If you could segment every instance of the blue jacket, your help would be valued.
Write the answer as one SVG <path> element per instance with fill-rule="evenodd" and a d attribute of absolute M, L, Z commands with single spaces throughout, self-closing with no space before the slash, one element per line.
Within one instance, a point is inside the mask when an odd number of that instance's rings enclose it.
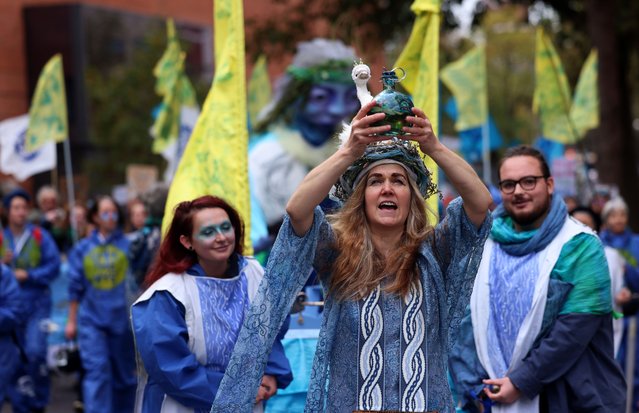
<path fill-rule="evenodd" d="M 20 352 L 15 342 L 14 336 L 16 327 L 23 321 L 24 313 L 18 285 L 12 272 L 6 265 L 2 264 L 0 271 L 0 367 L 0 401 L 4 398 L 5 391 L 9 383 L 11 382 L 16 369 L 21 362 L 21 357 Z"/>
<path fill-rule="evenodd" d="M 105 239 L 95 230 L 90 236 L 80 241 L 71 251 L 68 258 L 69 268 L 69 300 L 79 302 L 78 319 L 78 325 L 88 324 L 101 328 L 107 329 L 115 333 L 122 333 L 129 327 L 128 306 L 128 292 L 130 278 L 128 253 L 129 249 L 129 242 L 120 230 L 113 233 Z"/>
<path fill-rule="evenodd" d="M 560 255 L 550 275 L 548 286 L 547 299 L 540 331 L 532 347 L 524 357 L 521 364 L 506 374 L 521 392 L 523 397 L 531 399 L 542 393 L 540 410 L 554 412 L 577 412 L 616 413 L 623 412 L 625 404 L 625 383 L 620 368 L 613 357 L 612 313 L 594 309 L 586 305 L 587 298 L 597 301 L 598 291 L 604 291 L 602 303 L 609 300 L 609 290 L 602 289 L 599 282 L 608 277 L 604 252 L 595 236 L 587 234 L 579 234 L 563 245 Z M 460 340 L 452 350 L 449 359 L 450 370 L 456 389 L 467 412 L 478 411 L 475 402 L 483 387 L 482 379 L 488 378 L 488 374 L 480 362 L 477 354 L 471 315 L 468 309 L 460 327 Z M 578 304 L 585 305 L 580 310 Z"/>
<path fill-rule="evenodd" d="M 25 300 L 32 301 L 44 296 L 49 296 L 49 284 L 58 276 L 60 268 L 60 257 L 58 249 L 51 235 L 45 230 L 38 226 L 27 224 L 25 230 L 30 235 L 18 254 L 15 254 L 16 241 L 13 236 L 12 232 L 7 228 L 3 229 L 0 251 L 2 253 L 9 249 L 14 251 L 14 257 L 12 261 L 9 265 L 13 268 L 25 269 L 28 273 L 28 277 L 26 281 L 20 285 L 21 292 Z"/>
<path fill-rule="evenodd" d="M 187 308 L 167 290 L 157 290 L 149 299 L 136 303 L 131 309 L 136 345 L 148 377 L 144 390 L 142 412 L 160 412 L 165 396 L 169 396 L 185 407 L 194 409 L 208 411 L 216 395 L 224 373 L 223 360 L 212 357 L 205 363 L 199 362 L 193 351 L 186 314 L 195 312 L 195 322 L 216 331 L 204 331 L 204 336 L 214 340 L 214 347 L 221 348 L 220 336 L 228 334 L 203 321 L 203 315 L 212 315 L 204 310 L 214 302 L 213 297 L 206 299 L 208 295 L 191 297 L 193 301 L 201 304 Z M 269 355 L 265 373 L 275 377 L 278 388 L 285 388 L 292 380 L 291 368 L 281 342 L 289 323 L 285 323 L 280 331 Z M 199 278 L 207 277 L 201 267 L 197 264 L 186 271 L 190 275 Z M 213 294 L 225 297 L 223 301 L 239 298 L 227 289 L 221 288 Z M 245 258 L 240 256 L 239 283 L 244 275 Z M 234 313 L 226 306 L 224 313 L 233 318 Z M 236 320 L 229 320 L 230 329 Z"/>
<path fill-rule="evenodd" d="M 634 234 L 627 228 L 622 234 L 615 234 L 607 230 L 600 232 L 600 238 L 604 245 L 612 247 L 619 251 L 626 261 L 625 272 L 625 280 L 628 287 L 634 292 L 639 292 L 639 234 Z"/>

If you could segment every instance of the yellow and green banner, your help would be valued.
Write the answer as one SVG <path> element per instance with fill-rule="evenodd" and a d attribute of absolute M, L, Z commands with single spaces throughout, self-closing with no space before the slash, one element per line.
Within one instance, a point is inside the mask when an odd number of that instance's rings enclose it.
<path fill-rule="evenodd" d="M 249 80 L 248 89 L 248 112 L 251 125 L 255 125 L 259 113 L 271 100 L 272 89 L 268 73 L 268 68 L 265 55 L 260 55 L 254 64 L 251 76 Z"/>
<path fill-rule="evenodd" d="M 61 54 L 56 54 L 45 65 L 39 77 L 29 112 L 29 122 L 25 140 L 25 151 L 33 152 L 49 141 L 59 142 L 64 141 L 68 136 L 68 126 L 66 97 Z"/>
<path fill-rule="evenodd" d="M 185 54 L 181 49 L 179 41 L 177 37 L 173 20 L 169 19 L 167 23 L 167 48 L 153 70 L 153 74 L 156 78 L 156 93 L 163 97 L 162 104 L 151 130 L 154 139 L 152 151 L 156 153 L 163 153 L 166 148 L 178 139 L 180 128 L 180 122 L 181 110 L 183 106 L 197 107 L 195 92 L 191 83 L 184 72 L 184 64 Z"/>
<path fill-rule="evenodd" d="M 206 99 L 192 135 L 187 145 L 169 190 L 162 229 L 166 231 L 173 217 L 173 210 L 180 201 L 191 200 L 202 195 L 209 194 L 222 197 L 238 210 L 245 224 L 245 254 L 252 254 L 249 230 L 250 226 L 250 197 L 248 183 L 247 151 L 248 147 L 244 30 L 243 7 L 241 0 L 215 0 L 214 5 L 214 27 L 216 67 L 212 86 Z"/>
<path fill-rule="evenodd" d="M 478 127 L 484 124 L 487 120 L 487 92 L 485 48 L 482 46 L 476 46 L 465 54 L 459 59 L 441 69 L 440 76 L 441 80 L 452 92 L 456 100 L 459 115 L 455 124 L 456 130 L 460 131 Z"/>
<path fill-rule="evenodd" d="M 576 142 L 577 138 L 569 116 L 571 105 L 571 97 L 569 85 L 561 62 L 551 40 L 542 27 L 538 27 L 536 34 L 535 79 L 535 88 L 533 100 L 533 109 L 540 117 L 542 128 L 542 133 L 545 138 L 564 144 L 570 144 Z"/>
<path fill-rule="evenodd" d="M 597 51 L 593 49 L 589 55 L 581 71 L 574 95 L 573 102 L 570 112 L 570 118 L 577 134 L 578 138 L 582 138 L 588 130 L 595 128 L 599 125 L 599 110 L 598 79 L 598 56 Z"/>
<path fill-rule="evenodd" d="M 439 47 L 440 15 L 441 5 L 440 0 L 415 0 L 411 6 L 411 10 L 415 13 L 416 17 L 409 39 L 394 67 L 402 67 L 406 72 L 406 78 L 400 83 L 412 96 L 415 106 L 423 109 L 431 122 L 434 132 L 438 135 L 439 105 L 439 89 L 438 85 L 439 77 Z M 428 157 L 424 156 L 425 163 L 432 173 L 433 182 L 438 184 L 438 168 L 434 161 Z M 438 197 L 430 197 L 427 202 L 429 207 L 435 214 L 438 210 Z"/>

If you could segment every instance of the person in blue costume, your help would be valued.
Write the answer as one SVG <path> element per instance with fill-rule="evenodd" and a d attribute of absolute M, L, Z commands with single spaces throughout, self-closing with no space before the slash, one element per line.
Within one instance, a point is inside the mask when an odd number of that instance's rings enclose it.
<path fill-rule="evenodd" d="M 605 204 L 602 210 L 603 229 L 600 234 L 601 241 L 606 245 L 616 249 L 624 258 L 626 262 L 625 271 L 626 282 L 629 288 L 634 292 L 639 292 L 639 235 L 632 232 L 628 225 L 628 207 L 624 200 L 618 197 L 610 200 Z"/>
<path fill-rule="evenodd" d="M 165 204 L 168 191 L 168 185 L 161 183 L 156 183 L 147 191 L 140 196 L 148 215 L 142 227 L 131 233 L 127 234 L 131 244 L 130 252 L 132 268 L 132 273 L 137 284 L 141 286 L 155 256 L 159 248 L 162 235 L 161 227 Z"/>
<path fill-rule="evenodd" d="M 603 246 L 592 230 L 569 216 L 562 198 L 554 192 L 554 182 L 544 157 L 537 149 L 523 145 L 508 149 L 499 165 L 498 174 L 503 203 L 493 213 L 494 223 L 483 253 L 467 314 L 462 323 L 460 340 L 450 356 L 450 369 L 459 399 L 465 401 L 465 411 L 479 411 L 478 399 L 482 398 L 497 413 L 579 412 L 620 413 L 625 411 L 626 385 L 621 371 L 613 356 L 613 346 L 611 284 Z"/>
<path fill-rule="evenodd" d="M 145 282 L 149 287 L 132 306 L 131 314 L 139 360 L 139 379 L 135 413 L 171 413 L 208 412 L 214 400 L 219 394 L 218 390 L 246 312 L 253 300 L 263 276 L 263 268 L 254 258 L 243 255 L 244 229 L 240 216 L 227 202 L 217 197 L 207 195 L 177 205 L 172 222 L 160 247 L 159 254 L 148 274 Z M 275 394 L 277 388 L 285 388 L 292 380 L 291 368 L 279 340 L 286 333 L 285 329 L 280 331 L 269 355 L 266 370 L 255 387 L 257 394 L 252 397 L 250 412 L 263 412 L 263 402 Z"/>
<path fill-rule="evenodd" d="M 624 275 L 627 286 L 636 298 L 623 306 L 625 316 L 625 334 L 619 353 L 621 364 L 628 369 L 627 363 L 629 358 L 627 352 L 629 335 L 628 330 L 630 317 L 636 317 L 637 302 L 636 295 L 639 291 L 639 235 L 632 232 L 628 225 L 629 208 L 622 198 L 617 197 L 606 202 L 602 210 L 602 218 L 604 229 L 600 234 L 600 238 L 605 245 L 618 251 L 625 261 L 624 268 Z M 633 399 L 632 404 L 634 411 L 639 410 L 639 362 L 635 354 L 635 363 L 633 377 Z M 638 355 L 639 349 L 635 347 Z"/>
<path fill-rule="evenodd" d="M 287 201 L 308 172 L 335 152 L 337 144 L 332 138 L 340 129 L 343 121 L 351 119 L 360 107 L 356 90 L 351 78 L 351 71 L 355 57 L 353 49 L 344 45 L 341 41 L 318 38 L 307 42 L 301 42 L 291 64 L 278 82 L 273 100 L 262 111 L 254 129 L 249 157 L 253 214 L 264 218 L 252 220 L 252 240 L 257 252 L 269 249 L 282 221 Z M 268 231 L 256 225 L 265 221 Z"/>
<path fill-rule="evenodd" d="M 305 411 L 343 413 L 356 411 L 453 412 L 454 406 L 446 375 L 448 349 L 456 340 L 458 326 L 468 301 L 483 245 L 491 224 L 488 208 L 492 201 L 487 189 L 470 166 L 438 141 L 426 116 L 419 108 L 413 108 L 400 139 L 377 135 L 389 130 L 390 126 L 370 126 L 385 117 L 384 113 L 366 115 L 376 102 L 372 101 L 360 110 L 344 134 L 349 137 L 336 153 L 309 173 L 288 202 L 286 218 L 275 243 L 255 305 L 248 315 L 212 412 L 246 412 L 260 371 L 253 366 L 263 367 L 268 348 L 311 269 L 316 269 L 323 284 L 326 298 L 321 330 L 312 370 Z M 412 140 L 438 164 L 462 196 L 449 204 L 445 219 L 433 227 L 427 217 L 425 198 L 438 192 Z M 335 193 L 344 203 L 340 210 L 328 218 L 318 206 L 337 181 Z"/>
<path fill-rule="evenodd" d="M 18 329 L 17 336 L 27 358 L 27 362 L 17 380 L 10 388 L 8 394 L 15 413 L 43 411 L 49 401 L 50 385 L 49 373 L 46 362 L 47 348 L 47 330 L 46 323 L 51 314 L 52 303 L 50 285 L 59 274 L 60 266 L 59 252 L 53 239 L 47 231 L 36 225 L 27 222 L 30 209 L 30 197 L 24 190 L 17 188 L 4 197 L 4 206 L 7 213 L 7 227 L 3 230 L 0 251 L 4 263 L 10 267 L 19 285 L 21 300 L 27 304 L 24 324 Z"/>
<path fill-rule="evenodd" d="M 23 357 L 21 349 L 16 341 L 17 337 L 16 333 L 18 326 L 22 324 L 25 310 L 23 301 L 21 300 L 18 283 L 14 275 L 8 266 L 1 264 L 0 273 L 0 367 L 0 404 L 4 401 L 7 390 L 12 383 Z"/>
<path fill-rule="evenodd" d="M 133 410 L 135 396 L 136 378 L 134 343 L 129 318 L 129 308 L 133 294 L 129 260 L 129 242 L 120 229 L 122 216 L 114 200 L 108 196 L 99 196 L 89 211 L 89 219 L 97 227 L 88 237 L 79 241 L 69 254 L 69 313 L 65 333 L 67 339 L 77 339 L 84 375 L 82 384 L 84 408 L 85 413 L 125 413 Z"/>

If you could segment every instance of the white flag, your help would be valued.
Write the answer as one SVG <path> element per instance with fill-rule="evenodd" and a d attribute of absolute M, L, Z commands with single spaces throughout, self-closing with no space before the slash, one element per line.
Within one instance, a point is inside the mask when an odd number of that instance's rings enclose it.
<path fill-rule="evenodd" d="M 29 115 L 24 115 L 12 118 L 0 122 L 0 171 L 6 174 L 11 174 L 19 181 L 23 181 L 35 174 L 46 171 L 51 170 L 56 167 L 57 160 L 56 153 L 55 141 L 51 140 L 42 145 L 39 149 L 31 152 L 26 152 L 25 147 L 25 141 L 26 133 L 29 121 Z"/>

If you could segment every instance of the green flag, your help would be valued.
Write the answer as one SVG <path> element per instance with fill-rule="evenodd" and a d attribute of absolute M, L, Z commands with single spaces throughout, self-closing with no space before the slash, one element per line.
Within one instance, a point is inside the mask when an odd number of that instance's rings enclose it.
<path fill-rule="evenodd" d="M 486 71 L 485 48 L 482 46 L 477 46 L 465 54 L 459 59 L 441 69 L 440 78 L 445 85 L 449 88 L 455 97 L 457 104 L 459 116 L 454 127 L 459 131 L 469 129 L 481 126 L 486 122 L 487 114 L 487 94 Z"/>
<path fill-rule="evenodd" d="M 587 59 L 582 68 L 578 82 L 575 91 L 573 103 L 570 113 L 570 118 L 579 138 L 582 138 L 589 129 L 596 128 L 599 124 L 599 101 L 597 81 L 598 75 L 598 58 L 597 51 L 593 49 Z"/>
<path fill-rule="evenodd" d="M 151 133 L 155 139 L 153 145 L 153 153 L 162 153 L 166 147 L 176 140 L 179 134 L 181 106 L 197 106 L 195 92 L 191 83 L 184 72 L 184 64 L 185 54 L 182 50 L 176 35 L 174 22 L 170 18 L 167 22 L 167 47 L 164 53 L 154 68 L 153 73 L 156 78 L 156 93 L 163 97 L 162 105 L 152 126 Z"/>
<path fill-rule="evenodd" d="M 68 137 L 68 127 L 66 98 L 61 54 L 56 54 L 45 65 L 39 77 L 29 112 L 29 123 L 25 140 L 25 151 L 33 152 L 49 141 L 62 142 Z"/>
<path fill-rule="evenodd" d="M 260 55 L 255 63 L 248 85 L 248 101 L 247 101 L 250 123 L 251 125 L 255 125 L 259 112 L 270 102 L 272 90 L 268 73 L 268 69 L 265 55 Z"/>
<path fill-rule="evenodd" d="M 545 33 L 542 27 L 538 27 L 536 35 L 535 82 L 535 88 L 533 102 L 533 109 L 540 117 L 542 125 L 542 133 L 545 138 L 565 144 L 574 143 L 576 139 L 575 132 L 570 120 L 569 113 L 571 105 L 571 99 L 569 85 L 562 65 L 558 55 L 550 39 Z"/>

